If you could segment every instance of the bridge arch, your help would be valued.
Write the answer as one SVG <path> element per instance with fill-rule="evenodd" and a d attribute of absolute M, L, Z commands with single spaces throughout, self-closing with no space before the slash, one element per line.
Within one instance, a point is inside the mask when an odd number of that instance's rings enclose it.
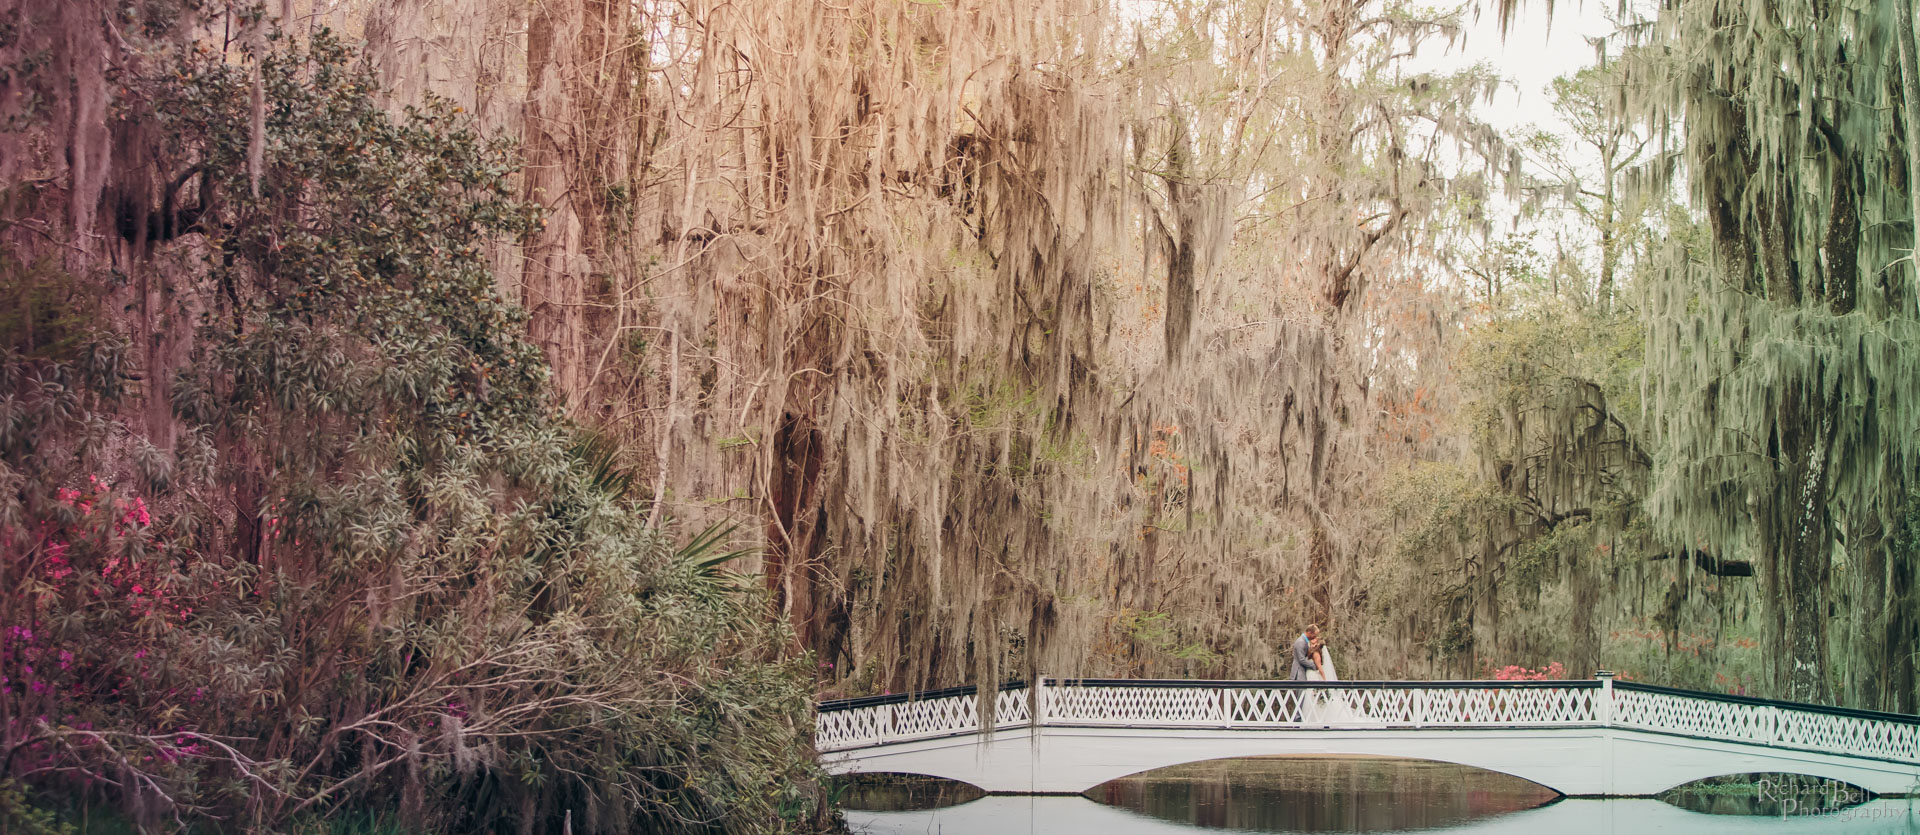
<path fill-rule="evenodd" d="M 1578 763 L 1599 761 L 1590 751 L 1598 747 L 1600 739 L 1524 730 L 1476 731 L 1407 731 L 1262 733 L 1148 734 L 1126 738 L 1122 745 L 1132 751 L 1125 759 L 1113 756 L 1111 738 L 1057 733 L 1050 729 L 1046 735 L 1045 767 L 1082 774 L 1080 792 L 1110 780 L 1155 769 L 1221 759 L 1326 755 L 1369 756 L 1444 763 L 1501 774 L 1534 784 L 1561 795 L 1593 793 L 1590 785 L 1599 775 L 1584 773 Z"/>
<path fill-rule="evenodd" d="M 1736 777 L 1765 779 L 1782 778 L 1802 778 L 1832 781 L 1862 791 L 1869 791 L 1865 787 L 1859 786 L 1840 778 L 1789 771 L 1730 771 L 1718 774 L 1708 775 L 1671 786 L 1668 790 L 1680 789 L 1693 784 L 1723 778 L 1732 778 Z"/>
<path fill-rule="evenodd" d="M 1343 751 L 1315 751 L 1317 752 L 1220 757 L 1213 757 L 1137 771 L 1113 779 L 1126 779 L 1166 769 L 1216 762 L 1236 760 L 1273 761 L 1294 760 L 1308 760 L 1318 757 L 1367 758 L 1363 759 L 1341 760 L 1347 762 L 1384 762 L 1454 766 L 1507 778 L 1562 796 L 1563 792 L 1520 775 L 1463 762 L 1427 757 L 1375 754 L 1359 754 Z"/>
<path fill-rule="evenodd" d="M 931 773 L 942 770 L 952 772 L 956 769 L 941 769 L 936 766 L 932 769 L 910 770 L 910 768 L 897 768 L 886 770 L 844 770 L 835 772 L 838 776 L 880 779 L 891 777 L 916 777 L 943 780 L 955 785 L 983 793 L 991 793 L 990 790 L 972 781 L 980 779 L 980 775 L 976 773 L 967 773 L 957 777 L 950 773 Z"/>
<path fill-rule="evenodd" d="M 1262 764 L 1318 764 L 1337 774 L 1340 768 L 1429 768 L 1441 766 L 1436 774 L 1419 775 L 1406 772 L 1396 775 L 1396 786 L 1414 785 L 1404 777 L 1419 777 L 1434 782 L 1434 791 L 1450 791 L 1447 785 L 1459 785 L 1462 791 L 1510 791 L 1519 795 L 1538 795 L 1536 802 L 1550 802 L 1566 796 L 1558 790 L 1518 775 L 1473 765 L 1422 756 L 1391 756 L 1387 754 L 1350 754 L 1329 751 L 1294 754 L 1268 754 L 1264 756 L 1224 756 L 1125 774 L 1093 788 L 1098 789 L 1119 781 L 1179 768 L 1236 762 L 1256 771 Z M 1310 773 L 1287 771 L 1285 775 L 1305 775 Z M 1481 784 L 1477 777 L 1493 779 Z"/>
<path fill-rule="evenodd" d="M 844 775 L 833 789 L 840 802 L 850 808 L 907 811 L 939 808 L 972 802 L 988 794 L 986 790 L 974 784 L 940 777 L 899 772 L 864 772 L 852 775 Z"/>
<path fill-rule="evenodd" d="M 1623 730 L 1615 732 L 1613 755 L 1622 766 L 1616 769 L 1611 794 L 1652 796 L 1701 780 L 1732 775 L 1761 773 L 1788 774 L 1838 781 L 1878 794 L 1910 794 L 1920 790 L 1920 765 L 1802 750 L 1763 747 L 1703 739 Z"/>
<path fill-rule="evenodd" d="M 1692 784 L 1716 779 L 1752 775 L 1811 778 L 1831 781 L 1877 795 L 1885 792 L 1875 792 L 1848 779 L 1850 777 L 1857 779 L 1858 775 L 1853 769 L 1811 766 L 1777 767 L 1762 768 L 1717 768 L 1700 769 L 1703 773 L 1671 784 L 1652 793 L 1661 794 L 1688 786 Z"/>
<path fill-rule="evenodd" d="M 1209 729 L 1040 728 L 996 733 L 990 739 L 968 736 L 909 742 L 862 751 L 857 757 L 828 757 L 823 761 L 831 771 L 915 773 L 973 784 L 994 793 L 1078 794 L 1114 779 L 1160 768 L 1222 759 L 1335 754 L 1385 757 L 1447 763 L 1507 775 L 1564 795 L 1598 794 L 1603 783 L 1600 749 L 1605 736 L 1592 728 L 1585 733 L 1543 729 L 1456 730 L 1325 730 L 1282 733 Z"/>

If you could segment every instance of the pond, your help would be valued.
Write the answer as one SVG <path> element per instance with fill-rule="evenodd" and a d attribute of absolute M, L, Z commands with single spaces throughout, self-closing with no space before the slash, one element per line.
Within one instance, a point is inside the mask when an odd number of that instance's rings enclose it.
<path fill-rule="evenodd" d="M 1817 832 L 1920 833 L 1920 812 L 1907 799 L 1870 799 L 1851 787 L 1757 775 L 1753 779 L 1692 786 L 1659 799 L 1571 799 L 1514 777 L 1453 764 L 1377 757 L 1315 756 L 1219 760 L 1157 770 L 1106 783 L 1079 796 L 986 796 L 969 786 L 920 778 L 856 783 L 841 794 L 850 830 L 859 834 L 1030 835 L 1085 832 L 1101 835 L 1170 835 L 1174 833 L 1486 832 L 1491 833 L 1630 833 Z"/>

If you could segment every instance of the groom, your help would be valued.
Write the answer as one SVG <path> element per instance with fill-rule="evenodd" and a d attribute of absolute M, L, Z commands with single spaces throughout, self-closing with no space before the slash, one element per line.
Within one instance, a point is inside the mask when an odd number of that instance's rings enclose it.
<path fill-rule="evenodd" d="M 1290 679 L 1296 681 L 1307 680 L 1307 670 L 1317 670 L 1318 666 L 1311 652 L 1311 641 L 1319 635 L 1318 625 L 1310 624 L 1303 633 L 1292 643 L 1292 662 Z"/>

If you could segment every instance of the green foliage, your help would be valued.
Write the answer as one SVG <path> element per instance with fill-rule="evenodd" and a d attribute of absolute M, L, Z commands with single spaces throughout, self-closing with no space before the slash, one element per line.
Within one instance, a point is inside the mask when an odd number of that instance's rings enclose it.
<path fill-rule="evenodd" d="M 1436 661 L 1464 661 L 1476 650 L 1498 660 L 1534 656 L 1567 658 L 1581 672 L 1598 664 L 1598 621 L 1566 618 L 1568 601 L 1542 601 L 1540 594 L 1563 582 L 1589 586 L 1600 582 L 1593 565 L 1638 556 L 1650 547 L 1635 525 L 1649 461 L 1638 419 L 1638 376 L 1643 336 L 1638 318 L 1608 311 L 1526 281 L 1527 259 L 1516 257 L 1501 266 L 1506 291 L 1461 342 L 1453 362 L 1463 402 L 1456 413 L 1473 452 L 1474 464 L 1429 463 L 1411 467 L 1392 480 L 1385 503 L 1401 524 L 1394 552 L 1369 561 L 1365 569 L 1370 597 L 1380 622 L 1427 636 L 1427 650 Z M 1476 629 L 1476 622 L 1499 624 L 1542 608 L 1554 628 L 1537 630 L 1546 645 L 1527 645 L 1524 628 Z"/>
<path fill-rule="evenodd" d="M 368 812 L 361 814 L 340 815 L 304 823 L 293 828 L 294 835 L 422 835 L 422 830 L 415 827 L 409 827 L 392 815 Z"/>
<path fill-rule="evenodd" d="M 1510 425 L 1530 412 L 1539 413 L 1589 387 L 1609 406 L 1605 419 L 1637 420 L 1643 329 L 1637 317 L 1601 313 L 1551 301 L 1502 310 L 1471 329 L 1453 364 L 1469 397 L 1465 412 L 1476 442 L 1484 445 L 1504 442 L 1510 446 L 1521 440 L 1501 437 L 1524 429 Z"/>
<path fill-rule="evenodd" d="M 976 380 L 967 387 L 961 405 L 966 421 L 963 428 L 976 432 L 1005 431 L 1032 418 L 1038 411 L 1038 393 L 1023 387 L 1010 377 L 996 375 L 989 381 Z"/>
<path fill-rule="evenodd" d="M 29 802 L 29 791 L 18 781 L 8 777 L 0 781 L 0 831 L 22 835 L 76 835 L 76 829 L 70 824 L 62 822 L 53 811 Z"/>
<path fill-rule="evenodd" d="M 0 285 L 0 346 L 31 358 L 67 358 L 85 342 L 94 327 L 87 306 L 76 302 L 77 287 L 53 265 L 43 260 L 30 264 L 13 263 L 13 253 L 0 249 L 0 274 L 8 278 Z"/>
<path fill-rule="evenodd" d="M 714 583 L 745 589 L 751 580 L 747 576 L 725 568 L 726 564 L 755 553 L 752 549 L 724 549 L 724 544 L 731 540 L 737 526 L 714 524 L 697 534 L 680 548 L 676 556 L 678 562 L 690 566 L 701 578 Z"/>
<path fill-rule="evenodd" d="M 556 831 L 569 821 L 576 832 L 785 830 L 810 826 L 817 806 L 802 661 L 775 662 L 789 638 L 737 584 L 723 582 L 720 530 L 677 547 L 668 531 L 650 526 L 610 443 L 572 428 L 553 404 L 541 354 L 518 336 L 523 314 L 497 297 L 481 247 L 540 222 L 512 193 L 508 147 L 479 139 L 445 102 L 391 118 L 376 102 L 374 78 L 335 40 L 323 35 L 234 63 L 203 49 L 127 82 L 131 103 L 150 109 L 176 164 L 199 166 L 214 209 L 200 221 L 209 253 L 197 276 L 212 290 L 191 365 L 172 378 L 172 408 L 185 425 L 172 480 L 138 492 L 112 468 L 107 448 L 146 443 L 115 417 L 129 372 L 118 339 L 98 335 L 45 357 L 0 348 L 1 583 L 25 591 L 0 603 L 0 628 L 7 628 L 4 745 L 33 756 L 34 785 L 114 797 L 145 825 L 176 817 L 272 831 L 320 816 L 373 813 L 364 831 Z M 247 161 L 249 75 L 256 65 L 266 86 L 265 158 L 256 198 Z"/>
<path fill-rule="evenodd" d="M 1169 658 L 1184 662 L 1204 664 L 1218 660 L 1219 655 L 1203 643 L 1184 640 L 1177 625 L 1168 612 L 1126 612 L 1119 618 L 1119 626 L 1123 634 L 1152 652 L 1163 654 Z"/>

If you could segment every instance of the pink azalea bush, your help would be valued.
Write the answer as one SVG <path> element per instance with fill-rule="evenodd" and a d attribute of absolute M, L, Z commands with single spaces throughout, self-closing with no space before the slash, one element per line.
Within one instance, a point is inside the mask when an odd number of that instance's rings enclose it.
<path fill-rule="evenodd" d="M 194 557 L 154 538 L 153 513 L 144 497 L 98 473 L 88 473 L 80 483 L 28 495 L 0 532 L 0 583 L 17 592 L 0 598 L 0 747 L 14 751 L 12 778 L 64 773 L 82 794 L 118 790 L 117 784 L 131 779 L 159 798 L 177 794 L 178 786 L 211 776 L 212 745 L 199 737 L 187 706 L 204 701 L 213 673 L 206 664 L 205 635 L 192 623 L 201 599 L 214 592 L 195 580 Z"/>
<path fill-rule="evenodd" d="M 1492 670 L 1492 676 L 1495 680 L 1510 681 L 1562 680 L 1566 678 L 1566 670 L 1560 662 L 1552 662 L 1536 670 L 1516 665 L 1509 665 Z"/>

